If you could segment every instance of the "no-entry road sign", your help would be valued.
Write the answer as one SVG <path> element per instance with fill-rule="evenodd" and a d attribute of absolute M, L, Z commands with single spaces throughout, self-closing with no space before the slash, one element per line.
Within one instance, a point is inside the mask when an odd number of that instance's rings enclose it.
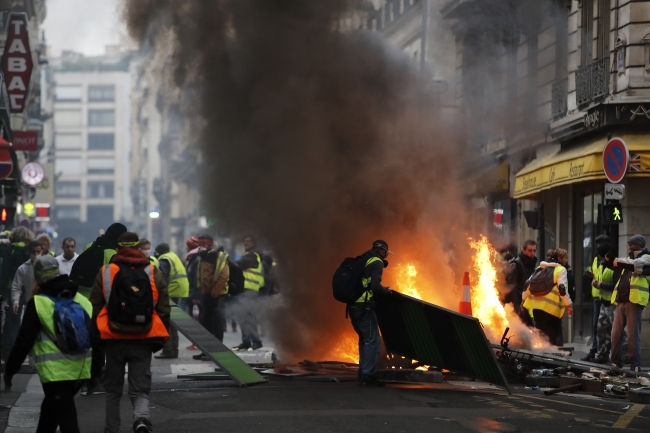
<path fill-rule="evenodd" d="M 629 152 L 626 144 L 621 138 L 612 138 L 607 143 L 603 151 L 603 155 L 602 159 L 604 172 L 608 180 L 612 183 L 619 183 L 624 178 L 629 162 Z"/>

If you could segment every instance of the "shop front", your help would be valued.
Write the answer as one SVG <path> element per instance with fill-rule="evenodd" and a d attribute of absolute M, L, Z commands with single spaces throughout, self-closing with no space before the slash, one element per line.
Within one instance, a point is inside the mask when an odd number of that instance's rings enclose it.
<path fill-rule="evenodd" d="M 601 234 L 608 235 L 621 256 L 627 255 L 627 238 L 636 233 L 643 234 L 650 241 L 650 134 L 621 134 L 615 136 L 621 138 L 627 145 L 630 161 L 625 177 L 619 184 L 625 186 L 625 197 L 619 201 L 613 201 L 604 194 L 607 181 L 603 168 L 603 151 L 609 136 L 597 136 L 579 145 L 558 149 L 549 155 L 534 160 L 516 174 L 513 198 L 523 200 L 531 200 L 544 206 L 545 227 L 543 232 L 547 248 L 559 247 L 569 250 L 570 265 L 575 281 L 575 313 L 571 320 L 565 319 L 565 341 L 590 342 L 592 337 L 592 302 L 590 280 L 584 277 L 585 270 L 591 265 L 596 252 L 594 238 Z M 603 204 L 620 203 L 622 207 L 622 220 L 614 224 L 606 224 L 603 218 Z M 646 360 L 650 355 L 650 328 L 648 321 L 650 310 L 645 309 L 643 319 L 642 346 Z M 520 215 L 519 221 L 525 221 Z"/>

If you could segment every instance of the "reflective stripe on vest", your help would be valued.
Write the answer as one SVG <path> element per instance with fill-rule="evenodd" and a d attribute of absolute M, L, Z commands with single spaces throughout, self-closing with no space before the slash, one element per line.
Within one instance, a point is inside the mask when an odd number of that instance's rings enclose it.
<path fill-rule="evenodd" d="M 106 303 L 100 312 L 96 320 L 100 335 L 102 339 L 144 339 L 160 337 L 167 341 L 169 335 L 167 330 L 159 316 L 155 308 L 158 301 L 158 290 L 155 281 L 155 267 L 151 264 L 146 266 L 145 271 L 149 277 L 152 290 L 153 302 L 152 327 L 148 332 L 140 334 L 122 334 L 112 330 L 109 325 L 107 308 L 115 276 L 119 271 L 119 267 L 115 264 L 104 265 L 101 271 L 103 275 L 102 282 L 102 289 Z"/>
<path fill-rule="evenodd" d="M 259 292 L 260 288 L 264 286 L 263 266 L 261 258 L 258 253 L 254 253 L 257 258 L 258 262 L 258 266 L 255 268 L 251 268 L 243 271 L 244 279 L 244 289 L 247 289 Z"/>
<path fill-rule="evenodd" d="M 228 259 L 229 255 L 225 252 L 221 251 L 218 256 L 215 267 L 215 270 L 213 278 L 213 282 L 216 282 L 220 274 L 223 270 L 227 264 Z M 227 281 L 220 295 L 224 295 L 228 293 L 229 287 Z"/>
<path fill-rule="evenodd" d="M 157 267 L 159 267 L 159 262 L 157 258 L 153 256 L 149 256 L 149 259 L 150 263 Z"/>
<path fill-rule="evenodd" d="M 555 284 L 551 292 L 543 296 L 529 295 L 525 301 L 523 307 L 530 311 L 536 309 L 544 311 L 547 313 L 559 318 L 563 317 L 565 309 L 564 303 L 561 297 L 557 283 L 559 275 L 565 268 L 562 266 L 556 266 L 554 270 L 554 282 Z"/>
<path fill-rule="evenodd" d="M 629 302 L 640 305 L 644 307 L 647 306 L 650 296 L 650 284 L 648 279 L 649 277 L 633 274 L 630 278 L 630 285 Z M 618 287 L 621 281 L 627 273 L 632 271 L 624 270 L 618 282 L 612 295 L 612 304 L 616 305 L 616 297 L 618 293 Z"/>
<path fill-rule="evenodd" d="M 355 301 L 355 303 L 368 302 L 373 296 L 372 290 L 366 290 L 360 298 Z M 365 267 L 367 267 L 371 264 L 377 261 L 382 261 L 382 259 L 377 257 L 372 257 L 367 260 Z M 365 289 L 370 285 L 371 281 L 371 276 L 366 278 L 362 278 L 362 284 Z"/>
<path fill-rule="evenodd" d="M 170 265 L 170 269 L 168 287 L 169 296 L 173 298 L 187 298 L 189 295 L 189 281 L 187 277 L 185 268 L 179 257 L 174 252 L 169 252 L 160 256 L 157 260 L 166 260 Z"/>
<path fill-rule="evenodd" d="M 593 261 L 591 268 L 593 276 L 593 281 L 601 281 L 601 278 L 603 266 L 599 263 L 597 255 Z M 592 285 L 591 290 L 593 299 L 601 299 L 601 295 L 600 290 Z"/>
<path fill-rule="evenodd" d="M 41 325 L 41 330 L 32 349 L 32 353 L 40 379 L 42 383 L 58 381 L 89 379 L 91 363 L 92 350 L 74 353 L 63 353 L 56 345 L 56 341 L 54 325 L 54 312 L 55 302 L 46 296 L 36 295 L 34 299 L 36 309 Z M 80 304 L 88 314 L 92 317 L 92 304 L 82 295 L 78 293 L 74 296 L 74 301 Z"/>

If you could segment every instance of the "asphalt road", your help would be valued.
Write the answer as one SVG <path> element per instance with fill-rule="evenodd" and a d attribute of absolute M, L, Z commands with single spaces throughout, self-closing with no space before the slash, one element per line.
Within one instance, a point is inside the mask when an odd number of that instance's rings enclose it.
<path fill-rule="evenodd" d="M 182 349 L 180 358 L 175 360 L 154 360 L 152 368 L 154 382 L 150 400 L 155 432 L 249 432 L 254 429 L 266 432 L 391 432 L 429 432 L 438 430 L 446 432 L 546 432 L 553 431 L 592 432 L 616 427 L 649 431 L 650 427 L 650 406 L 636 405 L 626 400 L 559 395 L 551 396 L 514 385 L 512 395 L 488 384 L 477 382 L 452 382 L 440 384 L 390 384 L 383 388 L 361 388 L 353 381 L 334 382 L 317 377 L 295 378 L 273 378 L 268 383 L 245 388 L 236 387 L 232 381 L 179 381 L 176 374 L 214 370 L 211 363 L 191 360 L 193 352 Z M 85 433 L 102 433 L 104 425 L 104 395 L 76 398 L 81 431 Z M 30 399 L 22 399 L 32 405 L 10 415 L 8 433 L 33 433 L 38 413 L 38 395 Z M 122 402 L 123 432 L 132 432 L 130 402 L 126 393 Z M 34 375 L 26 389 L 39 392 L 38 378 Z M 30 377 L 23 374 L 15 383 L 26 384 Z M 181 347 L 187 346 L 187 341 L 181 338 Z M 229 338 L 236 340 L 236 334 L 230 333 Z M 11 395 L 20 395 L 16 388 Z"/>

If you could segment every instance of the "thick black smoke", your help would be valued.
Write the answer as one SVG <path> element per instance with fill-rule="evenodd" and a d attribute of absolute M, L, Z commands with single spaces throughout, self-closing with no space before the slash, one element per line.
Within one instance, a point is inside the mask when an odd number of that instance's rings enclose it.
<path fill-rule="evenodd" d="M 202 156 L 201 173 L 204 205 L 222 226 L 235 233 L 251 232 L 266 240 L 276 255 L 284 282 L 282 305 L 276 306 L 268 320 L 283 361 L 304 356 L 325 357 L 350 328 L 344 317 L 344 306 L 331 298 L 331 274 L 344 257 L 363 253 L 377 237 L 388 241 L 396 262 L 411 262 L 435 284 L 436 300 L 450 307 L 458 301 L 455 276 L 448 265 L 450 248 L 458 247 L 453 260 L 464 271 L 466 245 L 464 224 L 468 214 L 457 178 L 465 155 L 454 125 L 439 125 L 435 103 L 417 63 L 371 31 L 341 31 L 342 18 L 356 13 L 360 2 L 337 0 L 135 0 L 127 2 L 126 16 L 131 36 L 157 51 L 169 53 L 166 73 L 182 91 L 182 108 Z M 390 282 L 392 267 L 386 269 L 386 280 Z M 171 32 L 172 38 L 159 37 Z"/>

